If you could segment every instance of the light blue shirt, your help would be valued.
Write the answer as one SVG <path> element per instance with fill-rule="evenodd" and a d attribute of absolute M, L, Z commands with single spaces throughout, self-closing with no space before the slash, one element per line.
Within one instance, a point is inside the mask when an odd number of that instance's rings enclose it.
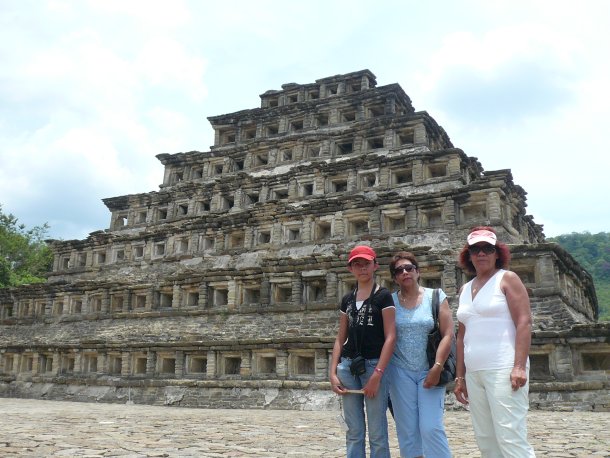
<path fill-rule="evenodd" d="M 424 288 L 424 292 L 422 302 L 412 309 L 408 309 L 400 305 L 397 292 L 393 292 L 392 296 L 396 310 L 395 318 L 396 328 L 396 343 L 391 363 L 412 371 L 421 371 L 428 370 L 429 366 L 426 353 L 428 334 L 434 327 L 431 306 L 433 289 L 428 288 Z M 440 289 L 439 300 L 439 306 L 444 300 L 448 296 Z"/>

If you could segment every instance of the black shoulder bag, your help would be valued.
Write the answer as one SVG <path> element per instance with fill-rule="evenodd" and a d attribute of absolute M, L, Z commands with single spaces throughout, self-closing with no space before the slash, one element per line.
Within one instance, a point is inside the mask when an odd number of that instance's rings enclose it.
<path fill-rule="evenodd" d="M 350 372 L 355 376 L 363 375 L 366 371 L 366 359 L 361 355 L 362 342 L 364 335 L 364 330 L 366 326 L 369 311 L 369 307 L 371 307 L 372 298 L 378 285 L 374 284 L 369 299 L 365 301 L 362 306 L 367 308 L 365 310 L 364 322 L 362 327 L 360 345 L 359 344 L 357 336 L 358 332 L 357 325 L 357 318 L 358 312 L 356 304 L 357 287 L 354 291 L 354 301 L 352 305 L 352 319 L 354 324 L 353 328 L 354 328 L 353 334 L 356 353 L 350 365 Z"/>
<path fill-rule="evenodd" d="M 434 328 L 428 335 L 428 339 L 426 352 L 430 369 L 434 366 L 436 359 L 436 353 L 440 342 L 442 338 L 438 319 L 440 302 L 439 297 L 440 294 L 438 289 L 434 289 L 433 293 L 431 306 L 434 323 Z M 444 364 L 437 386 L 443 386 L 455 379 L 456 371 L 456 347 L 455 338 L 453 338 L 451 344 L 450 352 Z"/>

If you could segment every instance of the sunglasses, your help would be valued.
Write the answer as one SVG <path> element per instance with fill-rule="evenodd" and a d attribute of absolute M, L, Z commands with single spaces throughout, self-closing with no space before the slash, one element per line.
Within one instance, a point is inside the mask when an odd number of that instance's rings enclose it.
<path fill-rule="evenodd" d="M 395 270 L 395 274 L 400 274 L 404 272 L 412 272 L 413 270 L 417 270 L 417 266 L 416 266 L 412 264 L 405 264 L 400 266 L 399 266 L 394 269 Z"/>
<path fill-rule="evenodd" d="M 480 246 L 475 245 L 468 248 L 469 253 L 472 255 L 476 255 L 482 251 L 483 253 L 488 255 L 493 253 L 496 252 L 496 247 L 492 245 L 488 244 Z"/>

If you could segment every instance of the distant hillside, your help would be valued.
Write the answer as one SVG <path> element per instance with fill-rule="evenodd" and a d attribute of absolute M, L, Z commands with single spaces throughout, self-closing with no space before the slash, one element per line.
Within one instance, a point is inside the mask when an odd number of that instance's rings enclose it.
<path fill-rule="evenodd" d="M 610 321 L 610 233 L 606 232 L 595 234 L 585 233 L 573 233 L 547 239 L 559 244 L 575 258 L 593 277 L 599 305 L 599 319 L 602 320 Z"/>

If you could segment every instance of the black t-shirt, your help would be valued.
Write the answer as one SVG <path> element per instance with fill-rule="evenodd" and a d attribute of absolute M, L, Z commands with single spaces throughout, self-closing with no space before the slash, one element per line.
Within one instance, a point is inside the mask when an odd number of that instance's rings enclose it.
<path fill-rule="evenodd" d="M 356 311 L 355 292 L 353 291 L 345 295 L 342 299 L 340 308 L 341 312 L 346 313 L 348 317 L 348 338 L 343 347 L 341 356 L 352 358 L 358 354 L 355 341 L 357 340 L 361 355 L 367 359 L 375 359 L 380 357 L 381 351 L 385 341 L 382 310 L 388 307 L 394 307 L 393 299 L 390 292 L 385 288 L 381 286 L 374 294 L 372 298 L 367 298 L 361 308 L 356 312 L 354 321 L 354 309 Z M 366 315 L 366 325 L 364 325 L 365 317 Z"/>

